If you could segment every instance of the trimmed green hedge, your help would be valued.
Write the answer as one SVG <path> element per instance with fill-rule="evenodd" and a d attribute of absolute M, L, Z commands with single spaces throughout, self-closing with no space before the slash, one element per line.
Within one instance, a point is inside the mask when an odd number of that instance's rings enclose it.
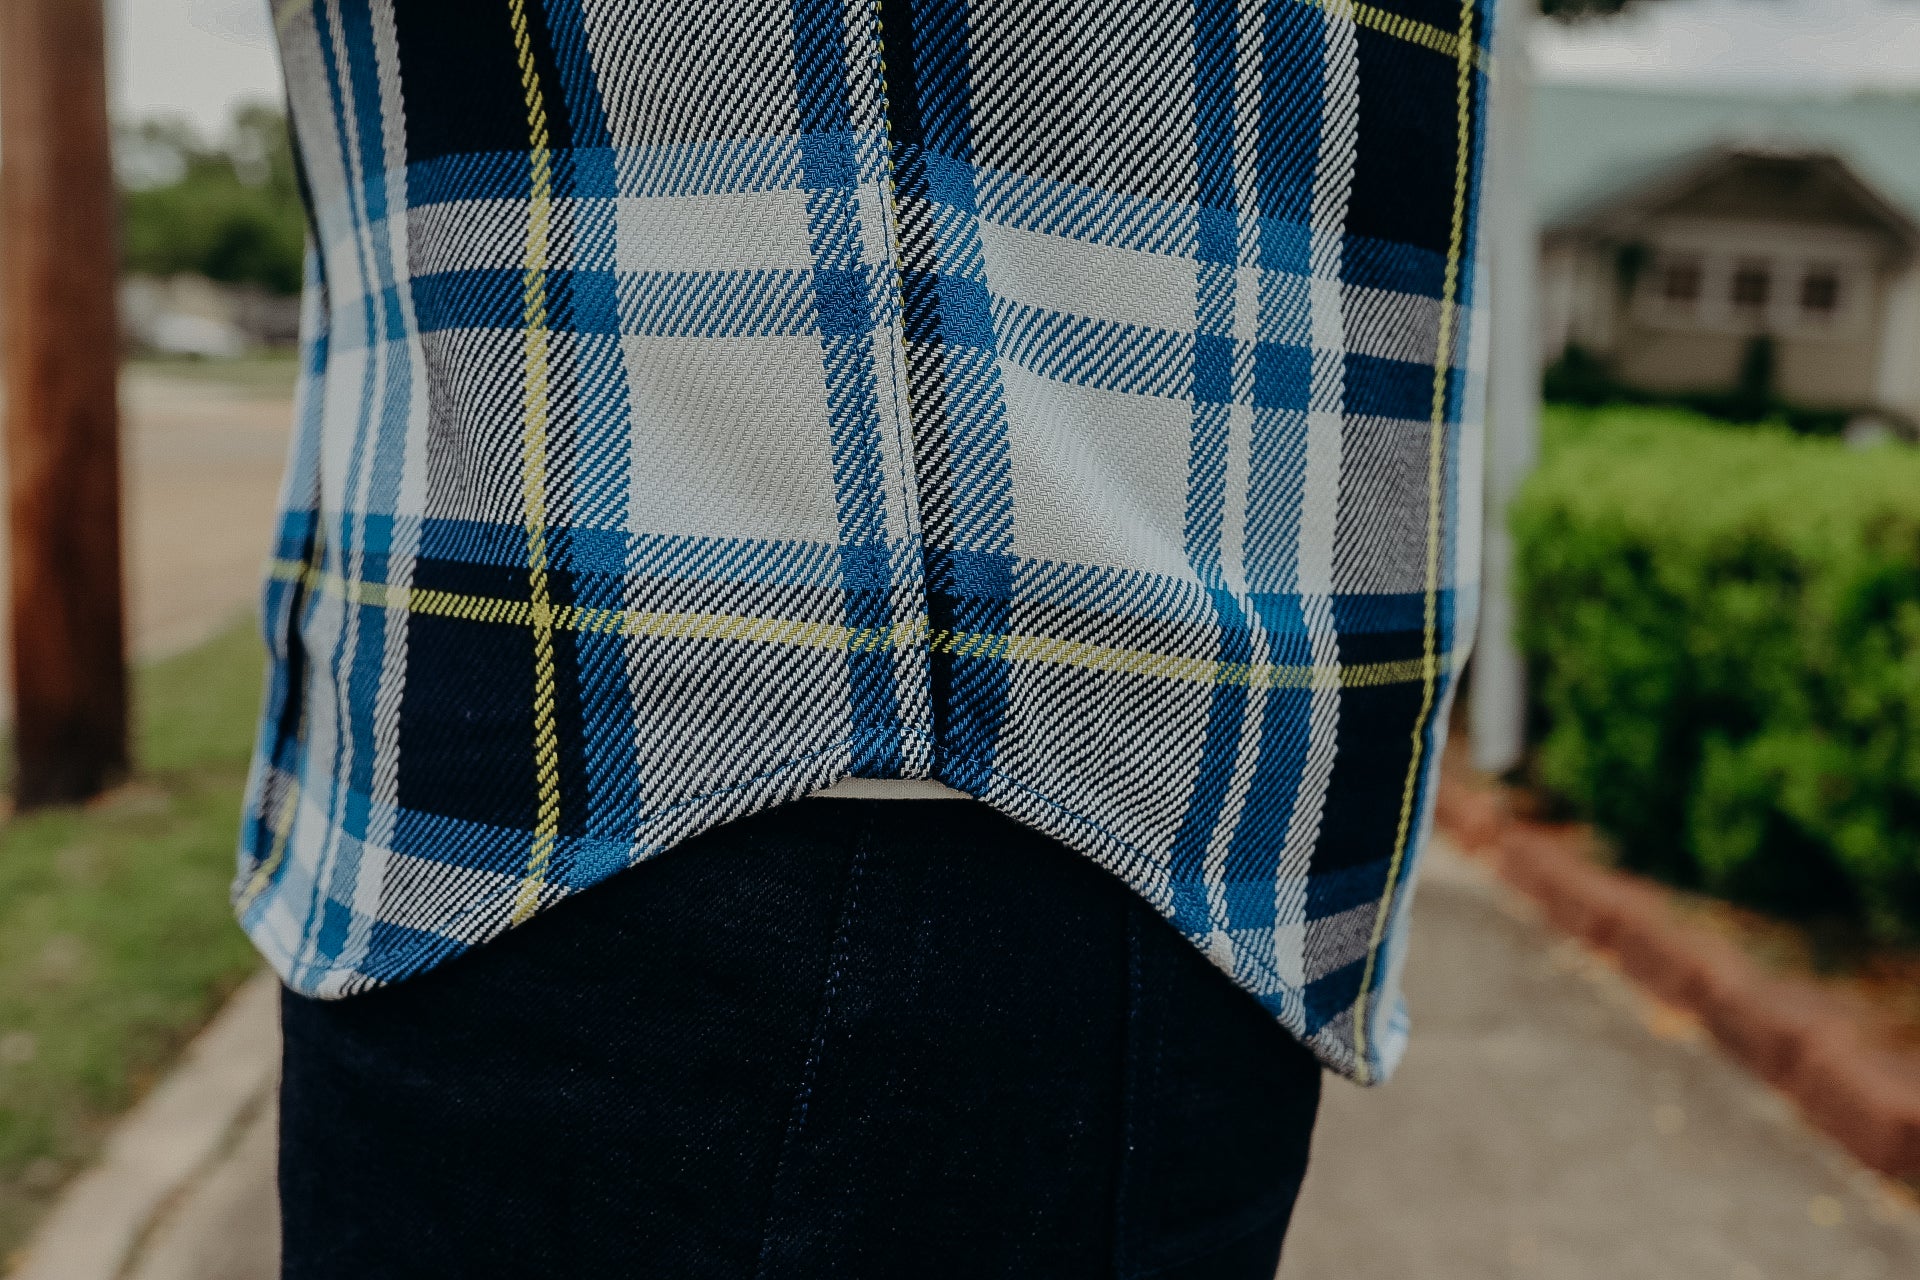
<path fill-rule="evenodd" d="M 1514 508 L 1522 645 L 1534 667 L 1539 780 L 1615 837 L 1627 865 L 1782 914 L 1855 921 L 1883 940 L 1920 938 L 1920 451 L 1889 447 L 1860 451 L 1770 428 L 1730 428 L 1678 411 L 1552 409 L 1547 416 L 1543 463 Z"/>

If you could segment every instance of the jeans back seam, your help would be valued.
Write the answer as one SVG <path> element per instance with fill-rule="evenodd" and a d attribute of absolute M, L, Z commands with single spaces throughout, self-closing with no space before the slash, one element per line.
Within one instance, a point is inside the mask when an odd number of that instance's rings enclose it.
<path fill-rule="evenodd" d="M 870 814 L 862 821 L 849 864 L 840 913 L 829 953 L 826 978 L 807 1056 L 803 1063 L 791 1113 L 771 1178 L 760 1232 L 761 1240 L 754 1280 L 764 1280 L 774 1242 L 773 1230 L 789 1159 L 803 1136 L 820 1066 L 823 1061 L 833 1008 L 847 954 L 857 904 L 860 878 L 872 841 L 873 820 Z"/>
<path fill-rule="evenodd" d="M 1132 1214 L 1138 1184 L 1151 1162 L 1154 1122 L 1152 1104 L 1157 1096 L 1164 1026 L 1152 1004 L 1154 990 L 1141 911 L 1130 903 L 1126 912 L 1128 966 L 1127 1055 L 1122 1105 L 1125 1109 L 1122 1121 L 1123 1144 L 1115 1192 L 1113 1254 L 1114 1275 L 1124 1278 L 1132 1274 L 1138 1252 L 1137 1227 Z"/>

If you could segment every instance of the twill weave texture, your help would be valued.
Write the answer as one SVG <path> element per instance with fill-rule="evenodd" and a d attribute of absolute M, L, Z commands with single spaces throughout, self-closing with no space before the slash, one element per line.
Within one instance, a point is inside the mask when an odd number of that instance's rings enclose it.
<path fill-rule="evenodd" d="M 705 829 L 849 778 L 936 778 L 1070 845 L 1125 880 L 1333 1069 L 1368 1082 L 1391 1072 L 1407 1034 L 1397 977 L 1449 702 L 1476 608 L 1481 341 L 1474 255 L 1490 0 L 679 0 L 286 0 L 274 10 L 312 224 L 296 429 L 264 604 L 271 668 L 234 893 L 244 927 L 292 989 L 337 998 L 412 976 Z"/>

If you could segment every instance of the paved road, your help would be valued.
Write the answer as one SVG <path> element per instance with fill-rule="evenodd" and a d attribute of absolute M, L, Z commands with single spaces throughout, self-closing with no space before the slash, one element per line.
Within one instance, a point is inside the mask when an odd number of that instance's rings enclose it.
<path fill-rule="evenodd" d="M 208 376 L 182 376 L 136 366 L 122 378 L 126 572 L 131 649 L 140 657 L 162 656 L 187 648 L 254 607 L 260 571 L 269 548 L 278 484 L 293 413 L 288 393 L 270 386 L 229 385 Z M 0 679 L 0 719 L 10 719 L 10 691 Z M 0 639 L 6 635 L 6 593 L 0 590 Z M 4 581 L 5 549 L 0 536 L 0 581 Z"/>
<path fill-rule="evenodd" d="M 1802 1126 L 1782 1102 L 1720 1059 L 1683 1021 L 1646 1004 L 1576 947 L 1554 937 L 1473 866 L 1442 850 L 1421 887 L 1411 987 L 1418 1027 L 1407 1063 L 1393 1084 L 1375 1092 L 1330 1084 L 1315 1159 L 1279 1280 L 1907 1280 L 1920 1275 L 1920 1211 Z M 131 1280 L 267 1280 L 275 1274 L 271 1113 L 253 1119 L 225 1160 L 156 1232 Z"/>
<path fill-rule="evenodd" d="M 151 657 L 187 648 L 256 604 L 259 577 L 270 546 L 274 512 L 292 417 L 291 398 L 275 392 L 135 370 L 124 379 L 127 473 L 127 533 L 130 629 L 135 652 Z"/>

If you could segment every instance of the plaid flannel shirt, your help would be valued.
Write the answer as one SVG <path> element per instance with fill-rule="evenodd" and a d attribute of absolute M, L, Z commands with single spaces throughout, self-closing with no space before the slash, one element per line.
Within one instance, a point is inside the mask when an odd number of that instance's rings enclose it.
<path fill-rule="evenodd" d="M 1124 879 L 1334 1069 L 1366 1081 L 1390 1072 L 1406 1037 L 1396 978 L 1452 686 L 1476 606 L 1479 388 L 1473 254 L 1490 0 L 281 0 L 275 16 L 313 225 L 297 429 L 264 609 L 272 665 L 234 892 L 244 927 L 294 990 L 334 998 L 411 976 L 706 828 L 849 778 L 936 778 L 1058 838 Z"/>

